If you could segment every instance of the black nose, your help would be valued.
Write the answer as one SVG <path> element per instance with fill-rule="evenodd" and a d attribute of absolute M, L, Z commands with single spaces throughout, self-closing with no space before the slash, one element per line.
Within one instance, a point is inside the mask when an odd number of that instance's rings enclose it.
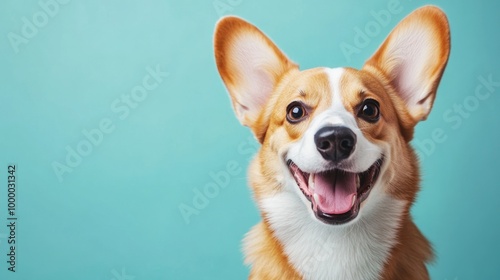
<path fill-rule="evenodd" d="M 320 153 L 324 159 L 329 160 L 334 162 L 338 162 L 344 159 L 348 158 L 353 151 L 356 143 L 356 136 L 352 130 L 346 127 L 340 126 L 328 126 L 322 128 L 318 130 L 314 137 L 315 142 L 317 149 Z"/>

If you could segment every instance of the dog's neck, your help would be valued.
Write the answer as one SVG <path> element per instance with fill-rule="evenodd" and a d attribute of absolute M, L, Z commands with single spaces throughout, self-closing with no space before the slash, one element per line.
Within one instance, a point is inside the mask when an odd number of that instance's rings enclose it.
<path fill-rule="evenodd" d="M 354 223 L 340 226 L 335 226 L 324 224 L 315 218 L 312 212 L 296 193 L 285 190 L 271 196 L 261 199 L 259 204 L 266 221 L 281 244 L 292 266 L 306 279 L 378 279 L 389 257 L 391 250 L 397 242 L 397 233 L 406 204 L 402 200 L 397 200 L 377 191 L 381 186 L 376 186 L 371 194 L 371 199 L 366 202 L 365 208 Z"/>

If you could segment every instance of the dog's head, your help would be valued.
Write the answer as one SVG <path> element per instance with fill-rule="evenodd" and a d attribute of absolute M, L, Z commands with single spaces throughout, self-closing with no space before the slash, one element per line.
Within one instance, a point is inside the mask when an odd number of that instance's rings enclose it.
<path fill-rule="evenodd" d="M 418 172 L 415 156 L 408 143 L 412 139 L 414 126 L 429 115 L 435 98 L 437 88 L 448 59 L 450 46 L 449 29 L 446 17 L 438 8 L 429 6 L 417 10 L 400 22 L 376 52 L 360 70 L 349 68 L 316 68 L 302 71 L 281 52 L 272 41 L 254 26 L 237 17 L 225 17 L 218 22 L 215 33 L 215 54 L 218 70 L 229 92 L 236 115 L 242 124 L 250 127 L 262 146 L 258 159 L 259 168 L 256 172 L 266 178 L 254 184 L 257 197 L 277 191 L 295 191 L 306 204 L 311 206 L 313 214 L 321 221 L 332 224 L 343 224 L 355 219 L 369 200 L 372 189 L 412 202 L 417 190 Z"/>

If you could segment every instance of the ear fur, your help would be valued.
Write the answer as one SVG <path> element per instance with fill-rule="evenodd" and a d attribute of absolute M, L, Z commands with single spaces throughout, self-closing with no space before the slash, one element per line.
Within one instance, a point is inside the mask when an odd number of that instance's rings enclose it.
<path fill-rule="evenodd" d="M 400 22 L 393 30 L 375 53 L 365 64 L 363 69 L 373 72 L 377 75 L 382 75 L 392 87 L 396 93 L 403 101 L 411 118 L 411 126 L 422 120 L 426 119 L 431 110 L 439 83 L 448 60 L 450 49 L 450 32 L 447 18 L 443 11 L 434 6 L 425 6 L 414 11 Z"/>
<path fill-rule="evenodd" d="M 265 106 L 281 77 L 287 72 L 298 67 L 286 57 L 268 37 L 253 25 L 237 17 L 229 16 L 221 19 L 216 25 L 214 39 L 214 49 L 217 68 L 230 95 L 234 111 L 237 117 L 242 124 L 250 127 L 261 142 L 267 126 L 266 120 L 259 120 Z"/>

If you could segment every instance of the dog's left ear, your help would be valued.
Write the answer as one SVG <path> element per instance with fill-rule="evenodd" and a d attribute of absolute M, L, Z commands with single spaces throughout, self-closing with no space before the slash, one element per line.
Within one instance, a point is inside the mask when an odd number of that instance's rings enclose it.
<path fill-rule="evenodd" d="M 368 60 L 363 68 L 368 71 L 374 70 L 384 75 L 396 92 L 404 102 L 412 119 L 410 126 L 415 125 L 418 121 L 425 120 L 430 112 L 434 101 L 438 85 L 448 60 L 450 49 L 450 35 L 448 22 L 446 16 L 439 8 L 432 6 L 426 6 L 416 10 L 400 22 L 389 35 L 373 56 Z"/>

